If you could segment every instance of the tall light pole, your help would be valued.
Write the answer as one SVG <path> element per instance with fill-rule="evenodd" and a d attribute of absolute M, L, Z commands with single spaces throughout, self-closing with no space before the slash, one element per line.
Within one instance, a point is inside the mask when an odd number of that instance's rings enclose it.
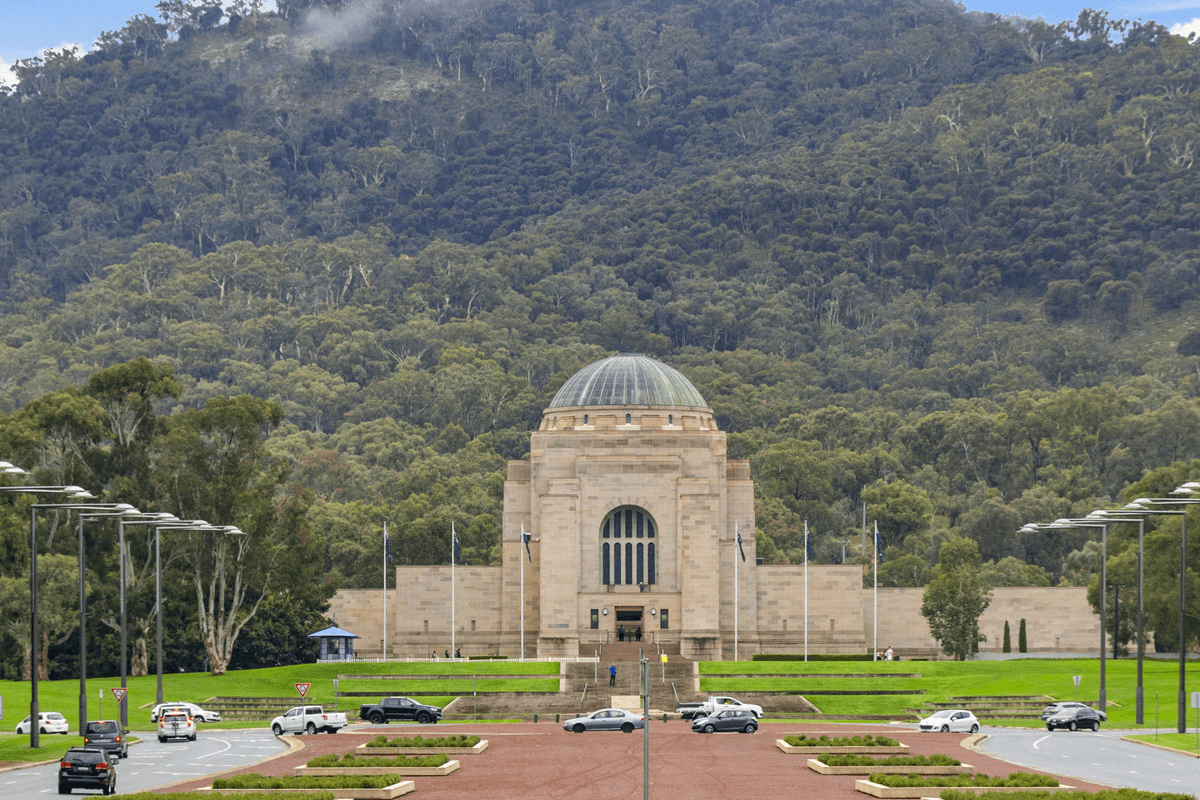
<path fill-rule="evenodd" d="M 177 531 L 189 530 L 194 531 L 222 532 L 227 535 L 240 535 L 244 533 L 235 526 L 220 526 L 212 525 L 202 519 L 155 525 L 156 592 L 156 668 L 157 680 L 156 703 L 161 705 L 164 701 L 163 684 L 162 600 L 161 534 L 162 530 Z"/>
<path fill-rule="evenodd" d="M 118 518 L 119 546 L 120 567 L 119 572 L 120 588 L 119 592 L 120 620 L 120 667 L 121 689 L 127 690 L 127 630 L 126 595 L 128 579 L 126 568 L 128 559 L 125 542 L 125 525 L 146 525 L 163 524 L 179 520 L 173 515 L 165 511 L 155 514 L 148 514 L 136 519 Z M 128 693 L 124 690 L 119 704 L 120 710 L 120 726 L 123 731 L 128 728 Z"/>
<path fill-rule="evenodd" d="M 30 606 L 31 613 L 30 632 L 31 686 L 30 717 L 30 748 L 40 748 L 40 725 L 38 675 L 39 666 L 37 596 L 37 571 L 36 504 L 30 508 Z M 68 485 L 64 486 L 0 486 L 0 493 L 63 494 L 73 499 L 83 500 L 94 498 L 90 493 L 78 486 Z M 0 462 L 0 473 L 12 475 L 23 475 L 25 471 L 6 462 Z"/>
<path fill-rule="evenodd" d="M 1122 509 L 1114 511 L 1106 510 L 1094 510 L 1088 517 L 1101 517 L 1123 522 L 1138 522 L 1137 593 L 1137 669 L 1135 699 L 1135 724 L 1140 725 L 1144 724 L 1144 692 L 1143 667 L 1145 648 L 1144 625 L 1144 551 L 1145 513 L 1139 511 L 1139 507 L 1130 504 Z"/>
<path fill-rule="evenodd" d="M 140 513 L 130 504 L 118 504 L 82 504 L 78 506 L 58 506 L 67 510 L 94 511 L 94 513 L 79 513 L 77 517 L 78 551 L 79 628 L 80 669 L 79 676 L 79 735 L 85 735 L 87 716 L 87 685 L 86 598 L 84 530 L 83 521 L 87 518 L 117 517 L 127 514 L 135 514 Z"/>
<path fill-rule="evenodd" d="M 1186 733 L 1187 694 L 1186 689 L 1186 629 L 1185 625 L 1186 577 L 1186 510 L 1156 510 L 1154 506 L 1167 505 L 1186 505 L 1200 502 L 1200 498 L 1190 497 L 1200 490 L 1200 483 L 1188 482 L 1173 490 L 1172 494 L 1180 493 L 1178 497 L 1166 498 L 1139 498 L 1126 507 L 1135 507 L 1148 514 L 1159 514 L 1180 516 L 1181 522 L 1179 577 L 1179 665 L 1177 711 L 1177 733 Z"/>
<path fill-rule="evenodd" d="M 1078 519 L 1060 518 L 1048 527 L 1077 528 L 1100 528 L 1102 532 L 1102 546 L 1100 580 L 1100 600 L 1099 687 L 1098 705 L 1103 712 L 1107 714 L 1106 677 L 1106 594 L 1107 578 L 1106 574 L 1107 556 L 1107 532 L 1109 523 L 1101 519 Z"/>

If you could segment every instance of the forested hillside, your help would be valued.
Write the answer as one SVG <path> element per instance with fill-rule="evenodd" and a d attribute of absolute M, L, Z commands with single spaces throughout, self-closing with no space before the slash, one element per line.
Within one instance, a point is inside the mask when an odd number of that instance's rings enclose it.
<path fill-rule="evenodd" d="M 173 418 L 229 395 L 267 401 L 257 427 L 290 483 L 307 570 L 341 586 L 378 586 L 384 518 L 397 563 L 444 563 L 453 519 L 469 563 L 497 563 L 505 460 L 523 457 L 542 410 L 563 380 L 583 365 L 615 351 L 642 351 L 680 368 L 714 407 L 735 457 L 750 459 L 758 495 L 758 553 L 770 563 L 802 561 L 806 519 L 821 563 L 861 558 L 863 520 L 880 524 L 884 585 L 921 585 L 946 536 L 975 539 L 996 583 L 1088 582 L 1098 566 L 1089 530 L 1051 540 L 1017 535 L 1019 526 L 1118 502 L 1129 490 L 1164 491 L 1200 472 L 1200 240 L 1195 152 L 1200 142 L 1200 49 L 1159 26 L 1085 10 L 1073 26 L 995 17 L 939 0 L 616 0 L 408 3 L 384 0 L 283 2 L 269 15 L 256 2 L 169 2 L 98 38 L 96 50 L 19 62 L 20 83 L 0 97 L 0 458 L 149 506 L 171 492 L 140 488 L 171 456 Z M 99 458 L 125 441 L 102 423 L 106 394 L 88 379 L 142 357 L 170 373 L 179 391 L 143 392 L 161 426 L 146 426 L 137 459 Z M 19 543 L 20 514 L 5 535 Z M 14 543 L 5 564 L 26 557 Z"/>

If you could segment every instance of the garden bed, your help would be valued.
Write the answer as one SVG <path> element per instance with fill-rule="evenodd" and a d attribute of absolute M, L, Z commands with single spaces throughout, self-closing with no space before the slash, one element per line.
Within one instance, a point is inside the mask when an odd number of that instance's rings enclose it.
<path fill-rule="evenodd" d="M 1034 790 L 1043 790 L 1053 792 L 1072 789 L 1075 787 L 1059 784 L 1052 786 L 1039 786 L 1035 787 L 1027 785 L 999 786 L 953 786 L 937 785 L 931 780 L 932 785 L 912 786 L 890 786 L 867 779 L 855 781 L 855 790 L 873 797 L 887 799 L 937 797 L 946 789 L 951 788 L 972 793 L 980 793 L 986 791 L 994 791 L 1007 793 Z"/>
<path fill-rule="evenodd" d="M 894 756 L 884 759 L 876 759 L 852 754 L 838 755 L 822 753 L 819 758 L 810 758 L 807 762 L 808 768 L 822 775 L 870 775 L 874 773 L 888 774 L 939 775 L 955 775 L 969 773 L 974 769 L 971 765 L 963 764 L 944 756 Z M 826 755 L 834 755 L 827 761 L 820 760 Z"/>
<path fill-rule="evenodd" d="M 340 800 L 390 800 L 415 791 L 415 783 L 410 780 L 405 780 L 377 789 L 353 788 L 339 788 L 333 791 L 334 796 Z M 318 793 L 328 796 L 330 789 L 286 788 L 260 788 L 216 789 L 210 787 L 199 790 L 207 793 L 223 795 L 241 795 L 248 794 L 271 795 L 283 793 L 309 796 Z"/>
<path fill-rule="evenodd" d="M 430 755 L 435 754 L 460 755 L 477 755 L 488 749 L 488 741 L 475 736 L 423 737 L 399 737 L 389 740 L 383 736 L 378 736 L 370 742 L 357 746 L 353 752 L 358 755 L 379 756 Z"/>
<path fill-rule="evenodd" d="M 349 754 L 340 757 L 331 754 L 312 759 L 304 766 L 294 767 L 294 776 L 398 775 L 409 776 L 445 776 L 459 769 L 460 762 L 449 758 L 443 754 L 421 755 L 405 755 L 393 757 L 365 757 Z"/>

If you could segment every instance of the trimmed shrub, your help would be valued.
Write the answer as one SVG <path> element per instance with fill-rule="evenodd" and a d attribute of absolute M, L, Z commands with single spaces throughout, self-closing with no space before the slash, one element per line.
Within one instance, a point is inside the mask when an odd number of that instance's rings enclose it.
<path fill-rule="evenodd" d="M 1002 650 L 1003 653 L 1011 653 L 1011 639 L 1010 626 L 1008 620 L 1005 620 L 1003 629 Z"/>
<path fill-rule="evenodd" d="M 413 748 L 432 747 L 443 747 L 466 748 L 473 747 L 481 741 L 480 737 L 475 735 L 457 734 L 433 738 L 426 738 L 419 735 L 411 737 L 397 737 L 389 740 L 386 736 L 380 735 L 367 742 L 366 746 L 371 748 L 380 747 Z"/>
<path fill-rule="evenodd" d="M 221 778 L 215 778 L 212 785 L 214 789 L 341 789 L 354 788 L 379 789 L 404 780 L 402 775 L 360 775 L 338 776 L 270 777 L 255 773 Z"/>
<path fill-rule="evenodd" d="M 1018 642 L 1018 652 L 1023 653 L 1027 652 L 1026 618 L 1021 618 L 1019 623 Z"/>
<path fill-rule="evenodd" d="M 873 661 L 871 654 L 808 654 L 807 661 Z M 805 657 L 801 654 L 771 654 L 759 653 L 752 656 L 752 661 L 804 661 Z"/>
<path fill-rule="evenodd" d="M 996 787 L 1058 787 L 1058 780 L 1050 776 L 1024 772 L 1015 772 L 1006 777 L 995 777 L 981 774 L 967 775 L 949 775 L 943 776 L 873 773 L 867 777 L 872 782 L 891 787 L 917 787 L 921 786 L 940 787 L 962 787 L 973 786 Z"/>
<path fill-rule="evenodd" d="M 1104 790 L 1096 793 L 1086 792 L 1081 790 L 1073 791 L 1055 792 L 1033 789 L 1027 791 L 1009 792 L 971 792 L 955 789 L 948 789 L 941 793 L 942 800 L 1192 800 L 1190 795 L 1175 793 L 1162 793 L 1123 788 L 1116 790 Z"/>
<path fill-rule="evenodd" d="M 900 755 L 880 758 L 862 754 L 823 754 L 818 757 L 821 762 L 829 766 L 856 766 L 860 767 L 881 766 L 961 766 L 961 762 L 943 754 L 904 756 Z"/>
<path fill-rule="evenodd" d="M 825 735 L 815 738 L 810 738 L 805 735 L 791 735 L 784 737 L 785 744 L 795 747 L 836 747 L 853 746 L 860 747 L 883 746 L 893 747 L 898 745 L 897 741 L 884 736 L 860 735 L 845 737 L 837 737 L 831 738 Z"/>
<path fill-rule="evenodd" d="M 422 767 L 441 767 L 450 760 L 445 754 L 435 754 L 420 756 L 399 756 L 388 758 L 382 758 L 378 756 L 360 757 L 353 754 L 347 754 L 340 756 L 335 753 L 315 758 L 307 762 L 307 766 L 316 768 L 337 767 L 341 768 L 364 767 L 392 767 L 399 768 Z"/>

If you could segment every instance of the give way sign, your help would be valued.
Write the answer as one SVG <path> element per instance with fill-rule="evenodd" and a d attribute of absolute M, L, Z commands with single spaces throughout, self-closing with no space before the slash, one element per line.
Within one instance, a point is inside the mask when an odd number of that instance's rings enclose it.
<path fill-rule="evenodd" d="M 294 686 L 297 691 L 302 698 L 306 696 L 307 692 L 311 686 L 311 683 L 295 683 Z"/>
<path fill-rule="evenodd" d="M 111 687 L 110 690 L 117 702 L 121 702 L 126 697 L 127 689 L 123 687 Z"/>

